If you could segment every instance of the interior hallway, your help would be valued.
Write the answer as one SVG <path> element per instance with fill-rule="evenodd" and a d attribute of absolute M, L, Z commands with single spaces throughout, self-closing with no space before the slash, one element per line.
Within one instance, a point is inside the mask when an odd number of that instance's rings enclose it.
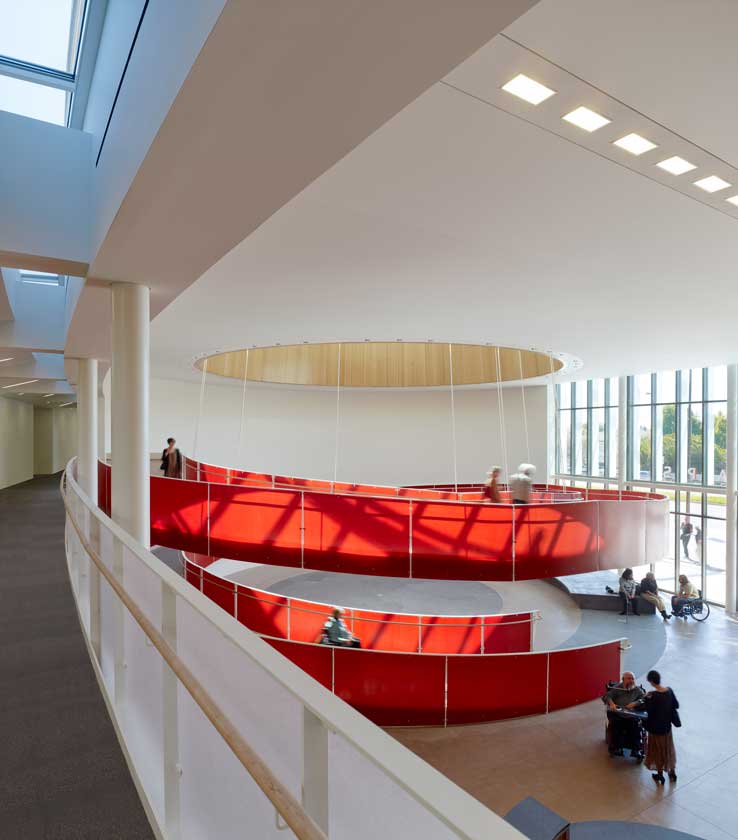
<path fill-rule="evenodd" d="M 69 586 L 63 544 L 64 512 L 58 486 L 59 476 L 47 476 L 0 491 L 0 746 L 0 837 L 28 840 L 97 840 L 101 838 L 131 840 L 153 836 L 126 765 L 95 678 L 83 639 Z"/>
<path fill-rule="evenodd" d="M 724 611 L 714 608 L 710 618 L 703 624 L 672 619 L 667 628 L 667 649 L 655 668 L 661 671 L 663 683 L 673 687 L 681 705 L 682 728 L 675 730 L 678 782 L 656 786 L 649 771 L 628 758 L 609 759 L 604 741 L 605 711 L 599 700 L 544 716 L 446 729 L 390 729 L 392 735 L 489 807 L 502 815 L 529 794 L 571 821 L 617 819 L 636 820 L 684 831 L 709 840 L 730 840 L 738 837 L 738 702 L 734 677 L 738 651 L 738 622 L 726 617 Z M 658 616 L 643 617 L 639 622 L 662 622 Z M 613 613 L 613 627 L 620 627 Z"/>

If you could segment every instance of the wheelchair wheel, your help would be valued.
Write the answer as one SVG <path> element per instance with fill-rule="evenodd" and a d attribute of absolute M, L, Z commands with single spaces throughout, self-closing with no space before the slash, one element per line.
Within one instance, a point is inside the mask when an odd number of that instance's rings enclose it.
<path fill-rule="evenodd" d="M 700 622 L 705 621 L 709 617 L 710 613 L 710 605 L 706 601 L 702 601 L 700 612 L 693 610 L 691 614 L 693 619 Z"/>

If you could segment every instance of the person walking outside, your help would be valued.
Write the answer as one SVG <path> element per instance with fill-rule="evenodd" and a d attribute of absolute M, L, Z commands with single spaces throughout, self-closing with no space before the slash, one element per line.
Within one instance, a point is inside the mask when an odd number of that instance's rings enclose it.
<path fill-rule="evenodd" d="M 680 538 L 682 545 L 684 558 L 690 560 L 689 551 L 689 542 L 693 532 L 693 527 L 691 523 L 687 521 L 683 521 L 680 530 Z"/>

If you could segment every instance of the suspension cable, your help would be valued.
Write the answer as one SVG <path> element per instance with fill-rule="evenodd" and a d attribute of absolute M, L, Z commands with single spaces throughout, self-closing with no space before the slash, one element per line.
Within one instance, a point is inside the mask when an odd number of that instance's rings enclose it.
<path fill-rule="evenodd" d="M 450 390 L 451 421 L 452 437 L 452 445 L 453 467 L 455 493 L 458 493 L 457 449 L 456 432 L 455 402 L 454 395 L 453 361 L 452 358 L 452 345 L 449 341 L 448 348 L 449 354 Z"/>
<path fill-rule="evenodd" d="M 523 372 L 522 351 L 520 348 L 518 352 L 521 383 L 521 393 L 522 407 L 526 445 L 527 463 L 530 464 L 531 460 L 529 436 L 527 411 Z"/>
<path fill-rule="evenodd" d="M 502 453 L 506 484 L 509 486 L 510 475 L 508 459 L 504 407 L 504 399 L 502 393 L 502 372 L 500 350 L 499 346 L 495 347 L 497 371 L 497 397 L 500 434 L 502 449 Z"/>
<path fill-rule="evenodd" d="M 339 450 L 340 409 L 340 390 L 341 368 L 341 356 L 342 346 L 340 342 L 338 345 L 337 364 L 336 402 L 335 440 L 334 457 L 333 488 L 334 492 L 337 479 L 337 474 Z"/>
<path fill-rule="evenodd" d="M 245 406 L 249 359 L 249 350 L 247 347 L 243 380 L 241 410 L 237 455 L 237 463 L 242 466 L 241 456 L 244 430 L 245 426 Z"/>
<path fill-rule="evenodd" d="M 208 358 L 206 356 L 203 361 L 198 414 L 196 419 L 193 444 L 193 453 L 195 461 L 198 461 L 198 452 L 199 436 L 201 419 L 203 412 L 205 391 L 208 362 Z"/>

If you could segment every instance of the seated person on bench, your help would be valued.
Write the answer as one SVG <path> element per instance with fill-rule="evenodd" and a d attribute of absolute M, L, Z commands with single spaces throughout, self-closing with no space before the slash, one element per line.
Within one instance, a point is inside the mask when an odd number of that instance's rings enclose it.
<path fill-rule="evenodd" d="M 607 706 L 608 730 L 608 748 L 611 755 L 623 755 L 623 749 L 628 748 L 634 757 L 640 757 L 642 742 L 639 721 L 635 719 L 622 716 L 617 713 L 618 708 L 625 708 L 634 704 L 641 700 L 645 695 L 644 691 L 636 685 L 634 674 L 628 671 L 623 673 L 621 682 L 609 689 L 602 699 Z"/>
<path fill-rule="evenodd" d="M 682 608 L 687 601 L 699 599 L 699 592 L 696 586 L 690 582 L 686 575 L 679 575 L 679 590 L 677 594 L 672 597 L 672 612 L 674 616 L 682 617 Z"/>
<path fill-rule="evenodd" d="M 342 610 L 336 606 L 332 611 L 331 617 L 325 623 L 319 639 L 322 643 L 337 646 L 342 646 L 360 648 L 361 644 L 359 638 L 353 635 L 349 630 L 342 618 Z"/>

